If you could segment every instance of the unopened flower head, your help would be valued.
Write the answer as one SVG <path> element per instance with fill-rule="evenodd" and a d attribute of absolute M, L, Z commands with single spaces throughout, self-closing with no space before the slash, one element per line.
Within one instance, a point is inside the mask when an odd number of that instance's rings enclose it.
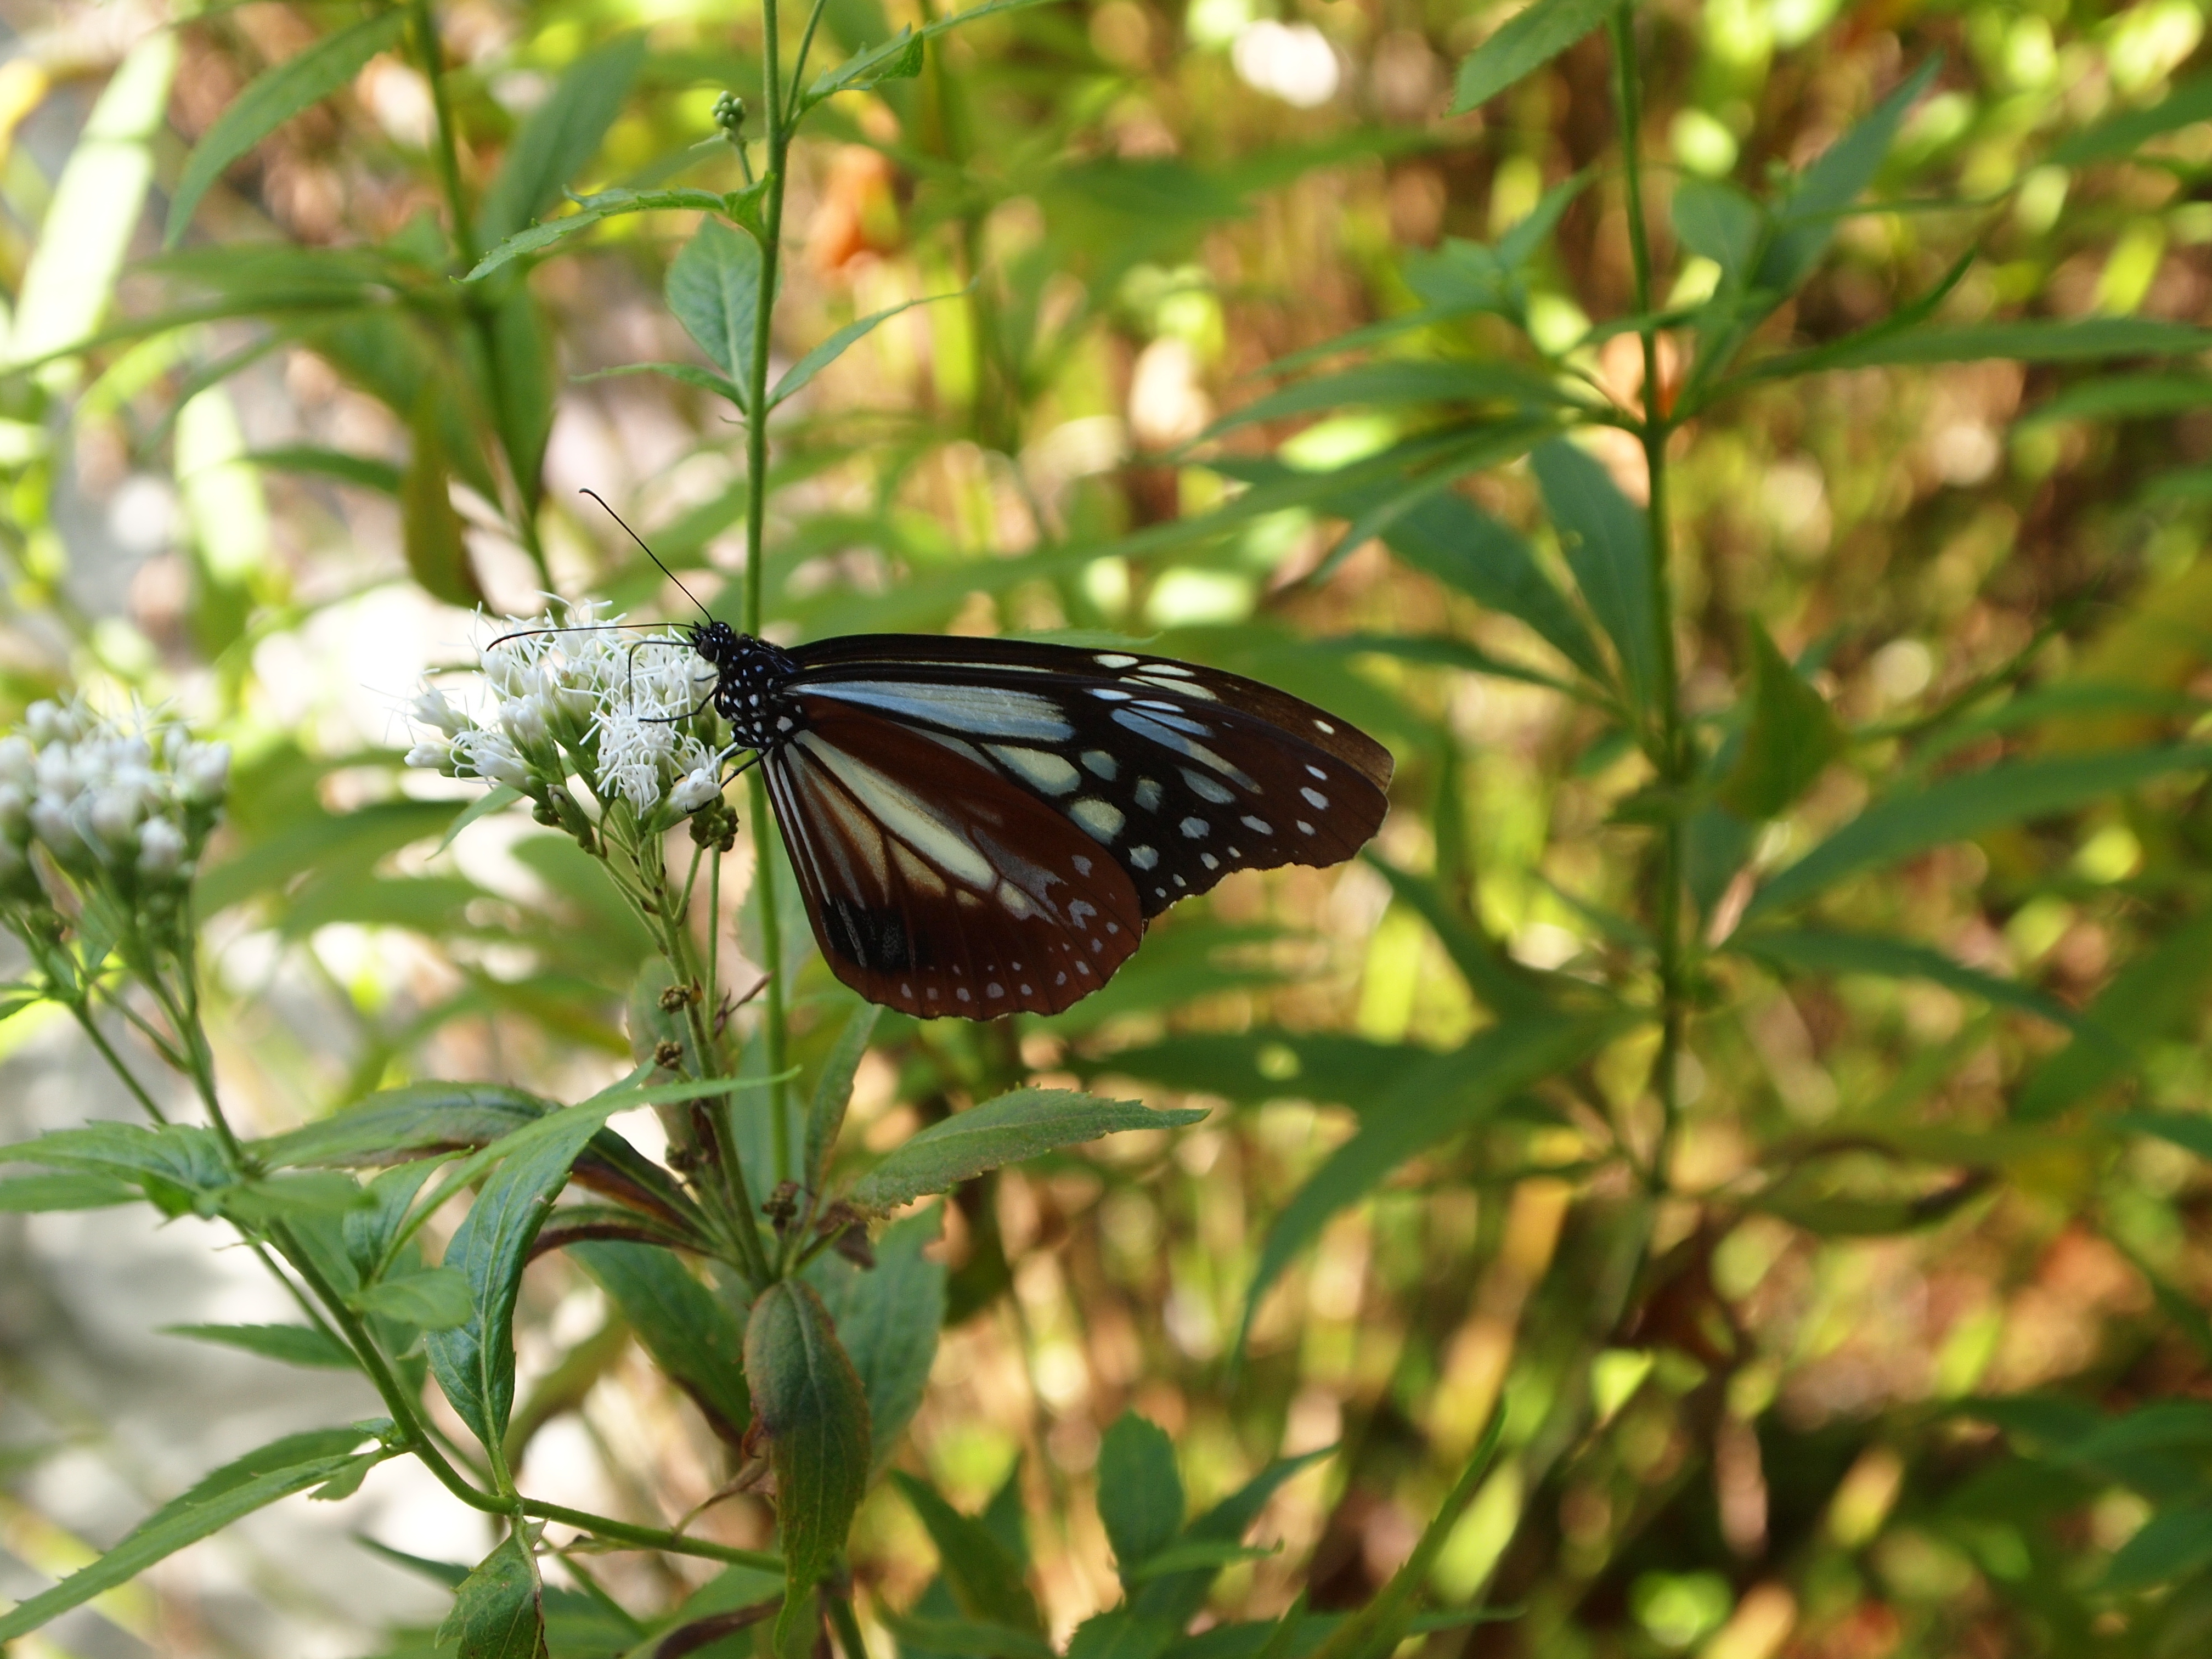
<path fill-rule="evenodd" d="M 132 896 L 178 888 L 190 878 L 227 791 L 230 757 L 228 745 L 197 741 L 181 726 L 155 723 L 137 709 L 124 720 L 111 720 L 75 702 L 40 702 L 27 710 L 21 731 L 0 738 L 0 893 L 27 900 L 40 892 L 32 862 L 34 847 L 59 869 L 81 881 L 112 884 Z"/>
<path fill-rule="evenodd" d="M 407 710 L 416 728 L 407 765 L 510 787 L 538 801 L 543 811 L 573 811 L 572 778 L 603 808 L 620 800 L 647 826 L 682 817 L 711 797 L 689 781 L 700 773 L 718 780 L 723 734 L 710 702 L 714 676 L 685 641 L 674 634 L 626 630 L 597 603 L 584 603 L 486 625 L 494 637 L 477 649 L 478 676 L 423 689 Z M 5 757 L 0 757 L 0 786 L 5 781 Z"/>

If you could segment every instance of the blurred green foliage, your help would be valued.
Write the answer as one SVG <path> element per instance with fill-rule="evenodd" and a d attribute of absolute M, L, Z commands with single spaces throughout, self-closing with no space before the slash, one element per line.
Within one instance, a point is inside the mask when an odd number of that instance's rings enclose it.
<path fill-rule="evenodd" d="M 744 427 L 713 399 L 751 366 L 742 328 L 711 349 L 696 223 L 759 200 L 714 100 L 760 82 L 757 13 L 477 3 L 441 9 L 212 8 L 127 46 L 66 9 L 0 70 L 8 377 L 0 390 L 11 706 L 82 684 L 176 702 L 240 750 L 226 850 L 199 896 L 227 955 L 209 1010 L 221 1066 L 306 1119 L 421 1076 L 595 1083 L 645 1035 L 630 997 L 653 944 L 566 836 L 521 833 L 503 863 L 444 847 L 460 804 L 416 794 L 380 732 L 313 671 L 334 639 L 464 627 L 452 613 L 375 611 L 380 592 L 527 609 L 542 586 L 663 615 L 666 585 L 573 500 L 599 487 L 733 621 L 749 571 L 780 638 L 897 628 L 1114 635 L 1279 683 L 1383 737 L 1401 761 L 1391 822 L 1359 866 L 1242 878 L 1164 921 L 1111 987 L 1060 1018 L 987 1026 L 878 1020 L 842 1137 L 861 1158 L 961 1107 L 1041 1079 L 1215 1109 L 1170 1146 L 1049 1160 L 963 1184 L 945 1208 L 945 1344 L 896 1480 L 865 1499 L 847 1553 L 864 1639 L 917 1655 L 1085 1648 L 1350 1652 L 1415 1547 L 1431 1655 L 2189 1654 L 2212 1623 L 2212 1265 L 2203 1240 L 2212 828 L 2204 783 L 2212 401 L 2197 323 L 2212 295 L 2212 97 L 2193 3 L 1841 7 L 1815 0 L 1528 9 L 1104 0 L 1030 8 L 870 60 L 914 15 L 830 0 L 817 59 L 919 70 L 823 101 L 794 154 L 772 369 L 787 379 L 750 561 Z M 696 1407 L 623 1474 L 660 1526 L 738 1474 L 744 1403 L 651 1312 L 687 1295 L 600 1243 L 544 1258 L 515 1316 L 537 1330 L 584 1271 Z M 580 1588 L 546 1590 L 554 1655 L 631 1651 L 662 1619 L 735 1632 L 755 1568 L 690 1588 L 609 1565 L 625 1624 Z M 750 898 L 729 949 L 768 967 L 762 913 L 780 918 L 793 1064 L 816 1076 L 850 1015 L 785 902 Z M 551 1415 L 665 1397 L 601 1333 L 525 1377 L 509 1459 Z M 734 1547 L 767 1541 L 768 1505 L 739 1495 L 698 1523 Z M 247 1476 L 292 1489 L 345 1464 L 362 1437 Z M 120 503 L 167 477 L 161 533 L 118 541 Z M 851 325 L 921 300 L 810 375 L 790 367 Z M 1498 1403 L 1504 1440 L 1478 1487 L 1462 1476 Z M 313 982 L 314 1020 L 260 994 L 283 975 Z M 784 1294 L 795 1330 L 851 1289 Z"/>

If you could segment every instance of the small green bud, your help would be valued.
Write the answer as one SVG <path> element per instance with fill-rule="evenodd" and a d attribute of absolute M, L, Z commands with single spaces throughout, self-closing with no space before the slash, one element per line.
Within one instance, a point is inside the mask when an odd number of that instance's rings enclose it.
<path fill-rule="evenodd" d="M 726 91 L 719 96 L 714 106 L 713 118 L 718 129 L 733 139 L 742 134 L 746 115 L 746 106 L 744 100 L 734 94 Z"/>

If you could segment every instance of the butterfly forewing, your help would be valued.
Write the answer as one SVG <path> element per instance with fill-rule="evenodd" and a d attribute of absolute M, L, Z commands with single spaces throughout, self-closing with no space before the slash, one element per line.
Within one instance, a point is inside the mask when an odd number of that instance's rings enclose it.
<path fill-rule="evenodd" d="M 988 1018 L 1015 1012 L 1057 1012 L 1099 987 L 1137 946 L 1145 915 L 1126 872 L 1068 820 L 984 763 L 878 714 L 828 697 L 805 696 L 796 731 L 766 755 L 767 782 L 821 950 L 840 979 L 869 999 L 915 1015 Z"/>
<path fill-rule="evenodd" d="M 1381 825 L 1391 767 L 1389 753 L 1363 733 L 1291 696 L 1234 675 L 1148 655 L 1009 641 L 866 635 L 828 641 L 797 652 L 799 672 L 788 686 L 809 726 L 840 714 L 873 727 L 898 727 L 933 743 L 948 765 L 961 763 L 1043 805 L 1109 854 L 1129 878 L 1146 918 L 1240 868 L 1335 863 L 1351 856 Z"/>

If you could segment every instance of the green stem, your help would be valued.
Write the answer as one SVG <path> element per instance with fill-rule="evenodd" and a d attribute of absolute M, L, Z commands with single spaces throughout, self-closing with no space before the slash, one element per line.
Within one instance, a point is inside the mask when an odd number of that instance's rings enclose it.
<path fill-rule="evenodd" d="M 119 1054 L 99 1030 L 86 1002 L 74 1002 L 67 1005 L 72 1015 L 110 1067 L 146 1111 L 156 1122 L 166 1125 L 169 1121 L 140 1082 L 127 1067 Z"/>
<path fill-rule="evenodd" d="M 774 307 L 780 284 L 781 236 L 790 137 L 781 91 L 779 26 L 775 0 L 765 0 L 763 9 L 767 184 L 760 238 L 763 289 L 757 306 L 747 396 L 748 536 L 744 595 L 743 632 L 757 637 L 763 625 L 768 464 L 766 404 Z M 787 1043 L 787 1012 L 781 969 L 781 950 L 773 872 L 778 854 L 761 772 L 754 769 L 749 786 L 755 872 L 768 981 L 763 1000 L 763 1022 L 769 1075 L 781 1075 Z M 783 1085 L 778 1081 L 767 1091 L 778 1181 L 792 1179 L 790 1135 L 786 1120 Z"/>
<path fill-rule="evenodd" d="M 684 1554 L 754 1568 L 781 1576 L 785 1569 L 782 1558 L 770 1553 L 741 1549 L 691 1537 L 667 1529 L 641 1526 L 535 1499 L 520 1499 L 520 1510 L 528 1516 L 581 1528 L 601 1539 L 668 1553 Z"/>
<path fill-rule="evenodd" d="M 477 253 L 459 166 L 455 122 L 443 69 L 442 51 L 430 0 L 414 0 L 412 7 L 420 64 L 431 90 L 435 119 L 435 158 L 440 180 L 451 220 L 451 234 L 458 264 L 465 271 L 476 263 Z"/>
<path fill-rule="evenodd" d="M 1645 455 L 1649 483 L 1646 513 L 1650 598 L 1657 665 L 1658 731 L 1645 736 L 1664 789 L 1674 793 L 1689 782 L 1693 767 L 1680 708 L 1674 632 L 1666 448 L 1672 428 L 1663 402 L 1656 331 L 1647 323 L 1639 330 L 1644 368 L 1642 415 L 1637 428 Z M 1680 1116 L 1679 1076 L 1689 998 L 1683 899 L 1686 847 L 1680 818 L 1670 818 L 1661 834 L 1657 934 L 1662 1037 L 1655 1076 L 1662 1116 L 1646 1177 L 1655 1191 L 1666 1188 L 1668 1156 Z M 1652 265 L 1641 186 L 1639 74 L 1632 8 L 1624 3 L 1611 19 L 1637 314 L 1648 319 L 1651 314 Z"/>
<path fill-rule="evenodd" d="M 805 64 L 816 32 L 826 8 L 826 0 L 814 0 L 799 46 L 790 82 L 790 88 L 786 107 L 787 111 L 796 111 L 800 98 Z"/>

